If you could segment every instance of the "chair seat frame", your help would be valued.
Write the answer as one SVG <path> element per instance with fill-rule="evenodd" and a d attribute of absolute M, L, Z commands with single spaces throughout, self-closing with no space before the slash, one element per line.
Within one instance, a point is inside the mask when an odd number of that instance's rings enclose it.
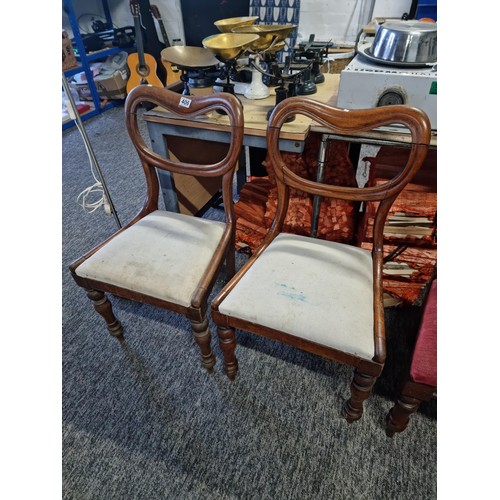
<path fill-rule="evenodd" d="M 215 356 L 211 347 L 211 336 L 207 317 L 208 297 L 225 261 L 227 279 L 231 278 L 235 272 L 235 221 L 233 203 L 233 180 L 243 141 L 244 120 L 241 102 L 233 95 L 226 93 L 221 93 L 202 96 L 184 96 L 163 88 L 146 85 L 141 85 L 134 88 L 127 97 L 124 108 L 126 121 L 126 126 L 143 168 L 146 179 L 147 192 L 143 207 L 131 221 L 103 242 L 72 263 L 69 268 L 76 283 L 85 289 L 96 310 L 105 320 L 109 333 L 120 340 L 123 340 L 123 328 L 121 323 L 115 316 L 106 293 L 137 302 L 148 304 L 184 315 L 190 321 L 195 340 L 201 352 L 201 364 L 210 372 L 215 364 Z M 170 301 L 164 300 L 111 284 L 79 276 L 76 272 L 79 266 L 120 234 L 126 231 L 143 218 L 157 210 L 160 191 L 157 169 L 180 174 L 201 177 L 217 177 L 221 179 L 221 188 L 225 217 L 225 228 L 211 261 L 203 273 L 187 307 Z M 219 161 L 209 164 L 196 164 L 171 160 L 156 153 L 145 142 L 141 134 L 138 121 L 139 109 L 144 104 L 158 106 L 180 117 L 192 119 L 212 111 L 221 111 L 227 116 L 231 133 L 231 140 L 226 155 Z"/>
<path fill-rule="evenodd" d="M 345 110 L 305 97 L 297 97 L 285 99 L 276 106 L 269 120 L 267 131 L 268 155 L 276 176 L 278 196 L 278 204 L 275 217 L 266 236 L 260 246 L 212 302 L 212 318 L 216 324 L 220 347 L 224 355 L 224 369 L 229 379 L 234 380 L 238 369 L 238 362 L 235 355 L 236 342 L 235 329 L 239 329 L 270 338 L 355 368 L 354 375 L 351 385 L 351 398 L 344 403 L 342 414 L 349 423 L 362 417 L 364 400 L 368 398 L 374 385 L 384 366 L 386 355 L 382 277 L 383 255 L 383 229 L 388 212 L 394 200 L 419 169 L 426 157 L 431 135 L 430 121 L 423 111 L 409 106 L 397 105 L 361 110 Z M 369 360 L 294 336 L 223 313 L 219 309 L 220 305 L 276 237 L 282 232 L 292 187 L 314 196 L 334 198 L 357 202 L 374 201 L 379 202 L 374 224 L 372 257 L 373 265 L 373 308 L 375 356 Z M 408 159 L 398 175 L 381 186 L 357 187 L 333 186 L 302 178 L 288 168 L 281 155 L 279 148 L 279 140 L 281 129 L 289 117 L 298 114 L 306 115 L 315 122 L 334 133 L 347 136 L 389 125 L 399 124 L 407 128 L 412 136 Z"/>

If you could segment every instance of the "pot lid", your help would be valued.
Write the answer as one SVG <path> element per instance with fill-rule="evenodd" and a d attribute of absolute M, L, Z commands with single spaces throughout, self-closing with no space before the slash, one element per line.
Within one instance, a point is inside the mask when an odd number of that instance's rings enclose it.
<path fill-rule="evenodd" d="M 437 31 L 437 23 L 433 23 L 429 22 L 414 20 L 409 20 L 405 21 L 401 20 L 389 20 L 378 26 L 377 30 L 383 28 L 390 31 L 394 31 L 408 33 L 421 33 L 425 32 L 430 33 Z"/>

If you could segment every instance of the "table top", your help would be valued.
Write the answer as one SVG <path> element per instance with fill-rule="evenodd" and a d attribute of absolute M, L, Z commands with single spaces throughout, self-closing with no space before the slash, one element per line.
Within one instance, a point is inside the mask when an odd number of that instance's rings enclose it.
<path fill-rule="evenodd" d="M 192 119 L 181 118 L 160 107 L 156 107 L 144 114 L 146 121 L 182 126 L 219 131 L 227 131 L 229 121 L 227 116 L 214 112 Z M 247 99 L 242 95 L 236 94 L 244 106 L 244 134 L 265 138 L 267 126 L 267 113 L 275 106 L 276 98 L 274 88 L 270 88 L 271 95 L 264 99 L 253 100 Z M 303 141 L 309 132 L 312 122 L 310 118 L 298 114 L 294 121 L 283 125 L 281 137 L 285 139 Z M 317 92 L 310 97 L 324 102 L 335 102 L 337 97 L 340 74 L 325 74 L 325 82 L 317 85 Z M 202 95 L 213 92 L 212 87 L 206 88 L 190 88 L 192 95 Z"/>
<path fill-rule="evenodd" d="M 156 107 L 144 114 L 145 121 L 214 131 L 227 132 L 229 121 L 227 116 L 214 112 L 192 119 L 181 118 L 160 107 Z M 270 88 L 271 95 L 264 99 L 253 100 L 247 99 L 242 95 L 237 94 L 243 105 L 245 122 L 244 129 L 245 135 L 265 138 L 267 126 L 267 114 L 275 105 L 275 95 L 274 88 Z M 302 115 L 297 115 L 294 121 L 284 124 L 282 130 L 281 139 L 303 142 L 310 131 L 325 133 L 331 132 L 314 123 L 311 119 Z M 331 104 L 336 106 L 340 78 L 340 74 L 331 74 L 325 73 L 325 81 L 317 86 L 317 93 L 308 96 L 312 99 Z M 381 130 L 357 134 L 356 139 L 367 139 L 375 143 L 410 143 L 410 135 L 403 132 Z M 213 92 L 212 86 L 207 88 L 190 88 L 192 95 L 202 95 Z M 437 133 L 433 132 L 431 140 L 431 146 L 437 147 Z"/>

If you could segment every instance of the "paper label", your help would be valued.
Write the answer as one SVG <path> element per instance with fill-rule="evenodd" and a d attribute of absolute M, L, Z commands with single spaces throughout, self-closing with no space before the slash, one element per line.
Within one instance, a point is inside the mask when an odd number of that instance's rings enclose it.
<path fill-rule="evenodd" d="M 188 98 L 184 96 L 183 96 L 180 98 L 179 105 L 186 108 L 189 108 L 192 101 Z"/>

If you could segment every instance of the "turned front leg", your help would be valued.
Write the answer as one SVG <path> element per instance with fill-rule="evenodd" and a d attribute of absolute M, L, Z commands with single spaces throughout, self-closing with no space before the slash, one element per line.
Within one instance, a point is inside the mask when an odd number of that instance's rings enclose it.
<path fill-rule="evenodd" d="M 353 380 L 351 384 L 351 398 L 345 402 L 342 411 L 342 416 L 346 419 L 349 424 L 361 418 L 363 411 L 363 403 L 370 395 L 374 384 L 377 378 L 373 376 L 364 374 L 355 369 Z"/>
<path fill-rule="evenodd" d="M 236 341 L 235 328 L 218 327 L 217 332 L 219 341 L 219 345 L 223 353 L 224 359 L 224 370 L 227 376 L 230 380 L 234 380 L 238 369 L 238 363 L 235 355 Z"/>
<path fill-rule="evenodd" d="M 102 291 L 87 289 L 86 291 L 87 295 L 92 302 L 95 309 L 105 320 L 107 325 L 108 330 L 111 335 L 120 339 L 123 335 L 123 329 L 121 323 L 115 316 L 113 312 L 111 303 Z"/>
<path fill-rule="evenodd" d="M 195 340 L 201 351 L 201 364 L 208 372 L 212 372 L 216 359 L 211 347 L 211 335 L 208 324 L 208 320 L 206 316 L 202 322 L 191 321 L 191 324 Z"/>

